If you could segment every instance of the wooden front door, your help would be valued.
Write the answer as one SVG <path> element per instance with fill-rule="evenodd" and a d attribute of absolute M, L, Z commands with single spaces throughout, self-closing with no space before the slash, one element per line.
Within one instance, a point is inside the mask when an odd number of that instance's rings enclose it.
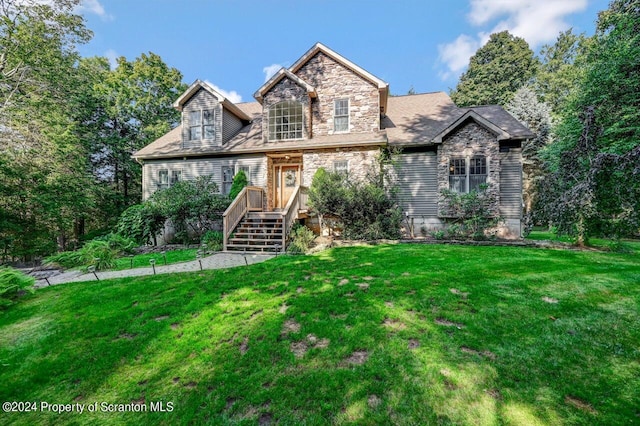
<path fill-rule="evenodd" d="M 273 176 L 275 181 L 273 186 L 274 190 L 274 209 L 283 209 L 288 202 L 296 186 L 300 185 L 300 166 L 287 164 L 288 165 L 274 165 L 274 172 Z"/>

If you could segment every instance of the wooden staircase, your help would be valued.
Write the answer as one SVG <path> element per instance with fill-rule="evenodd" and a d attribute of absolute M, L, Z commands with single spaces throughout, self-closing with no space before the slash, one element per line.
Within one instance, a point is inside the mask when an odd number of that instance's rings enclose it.
<path fill-rule="evenodd" d="M 283 250 L 283 221 L 281 213 L 267 212 L 247 212 L 244 217 L 228 241 L 227 246 L 227 251 L 246 251 L 275 252 Z"/>
<path fill-rule="evenodd" d="M 266 212 L 266 195 L 263 188 L 255 187 L 246 187 L 242 190 L 223 214 L 224 251 L 254 251 L 266 252 L 285 251 L 288 241 L 289 234 L 294 223 L 299 219 L 302 208 L 306 208 L 306 192 L 302 191 L 299 185 L 294 190 L 285 208 L 280 211 Z"/>

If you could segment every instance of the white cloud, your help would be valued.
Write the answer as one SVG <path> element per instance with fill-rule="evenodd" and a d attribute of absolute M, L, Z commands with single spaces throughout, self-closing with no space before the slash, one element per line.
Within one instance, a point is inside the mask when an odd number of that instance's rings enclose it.
<path fill-rule="evenodd" d="M 119 55 L 116 51 L 112 49 L 108 49 L 104 54 L 105 57 L 109 60 L 110 66 L 112 70 L 116 68 L 118 64 L 117 63 L 117 59 L 122 55 Z"/>
<path fill-rule="evenodd" d="M 104 20 L 112 20 L 113 16 L 107 13 L 102 5 L 99 0 L 82 0 L 80 4 L 77 6 L 76 11 L 78 13 L 85 13 L 94 14 L 100 17 Z"/>
<path fill-rule="evenodd" d="M 238 93 L 235 91 L 227 91 L 210 82 L 211 81 L 204 81 L 216 91 L 233 103 L 238 103 L 242 102 L 242 96 Z"/>
<path fill-rule="evenodd" d="M 283 69 L 283 65 L 279 64 L 271 64 L 273 65 L 265 66 L 263 69 L 265 76 L 264 82 L 268 81 L 271 77 L 277 73 L 282 67 Z"/>
<path fill-rule="evenodd" d="M 516 36 L 524 38 L 529 44 L 534 49 L 545 43 L 551 42 L 556 39 L 559 33 L 568 29 L 571 25 L 564 20 L 565 16 L 585 10 L 587 6 L 588 0 L 470 0 L 471 10 L 467 17 L 468 21 L 473 25 L 482 29 L 474 36 L 462 34 L 455 41 L 438 46 L 439 54 L 439 60 L 445 67 L 446 71 L 440 72 L 441 77 L 445 80 L 461 72 L 477 49 L 486 43 L 490 34 L 506 30 Z"/>

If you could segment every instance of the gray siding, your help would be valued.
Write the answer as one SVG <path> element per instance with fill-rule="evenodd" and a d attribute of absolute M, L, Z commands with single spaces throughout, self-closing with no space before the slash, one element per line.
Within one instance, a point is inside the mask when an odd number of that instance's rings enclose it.
<path fill-rule="evenodd" d="M 522 212 L 522 177 L 521 148 L 510 148 L 509 153 L 500 153 L 501 159 L 500 190 L 500 216 L 506 219 L 520 219 Z"/>
<path fill-rule="evenodd" d="M 401 154 L 397 171 L 399 187 L 399 202 L 404 214 L 405 212 L 412 216 L 433 218 L 437 218 L 438 198 L 437 165 L 436 152 L 424 152 L 420 153 L 415 153 Z"/>
<path fill-rule="evenodd" d="M 233 166 L 236 173 L 239 166 L 248 166 L 250 169 L 249 184 L 253 186 L 266 187 L 266 157 L 260 154 L 252 155 L 228 157 L 208 158 L 201 158 L 181 160 L 180 159 L 170 160 L 146 161 L 143 167 L 143 200 L 148 199 L 150 195 L 158 189 L 159 185 L 159 170 L 168 170 L 170 176 L 172 171 L 177 170 L 181 171 L 183 180 L 193 180 L 200 176 L 212 176 L 215 183 L 222 189 L 222 166 Z"/>
<path fill-rule="evenodd" d="M 222 106 L 216 97 L 204 89 L 200 89 L 196 94 L 191 97 L 184 105 L 182 114 L 183 128 L 182 134 L 183 146 L 185 148 L 208 146 L 218 146 L 222 145 Z M 199 111 L 205 109 L 211 109 L 215 111 L 215 140 L 189 140 L 189 112 L 194 111 Z"/>
<path fill-rule="evenodd" d="M 237 117 L 231 113 L 227 110 L 223 108 L 222 129 L 222 139 L 223 143 L 227 142 L 234 136 L 238 133 L 243 126 L 242 121 Z"/>

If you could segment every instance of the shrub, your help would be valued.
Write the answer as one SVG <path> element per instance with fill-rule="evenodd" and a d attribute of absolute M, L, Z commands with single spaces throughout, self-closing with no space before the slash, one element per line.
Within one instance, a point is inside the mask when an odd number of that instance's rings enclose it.
<path fill-rule="evenodd" d="M 353 239 L 365 239 L 398 238 L 400 234 L 400 228 L 402 217 L 401 212 L 390 195 L 393 191 L 384 186 L 385 180 L 381 174 L 372 174 L 366 182 L 349 180 L 345 175 L 326 171 L 321 168 L 315 173 L 309 192 L 309 205 L 319 216 L 321 229 L 326 215 L 338 218 L 343 225 L 345 237 Z"/>
<path fill-rule="evenodd" d="M 207 231 L 203 236 L 201 240 L 201 244 L 205 246 L 208 251 L 221 251 L 223 248 L 223 243 L 224 239 L 223 236 L 223 232 L 219 231 Z"/>
<path fill-rule="evenodd" d="M 152 242 L 156 243 L 155 237 L 162 229 L 166 218 L 158 208 L 153 203 L 144 203 L 131 206 L 121 214 L 116 227 L 116 232 L 123 237 L 134 241 L 139 245 Z"/>
<path fill-rule="evenodd" d="M 291 240 L 287 249 L 290 253 L 304 253 L 308 251 L 312 243 L 315 238 L 315 234 L 310 229 L 305 226 L 299 224 L 295 224 L 291 232 Z"/>
<path fill-rule="evenodd" d="M 78 250 L 70 252 L 62 252 L 48 257 L 44 259 L 44 264 L 56 264 L 66 269 L 80 267 L 85 268 L 89 266 L 94 266 L 99 270 L 113 268 L 115 265 L 115 260 L 118 255 L 118 251 L 110 247 L 109 242 L 96 239 L 88 242 Z"/>
<path fill-rule="evenodd" d="M 243 170 L 241 170 L 234 176 L 231 188 L 230 187 L 229 198 L 233 201 L 242 190 L 244 188 L 248 185 L 248 178 Z"/>
<path fill-rule="evenodd" d="M 95 240 L 104 241 L 108 243 L 109 247 L 119 253 L 134 254 L 134 249 L 139 245 L 133 240 L 125 237 L 117 233 L 111 233 L 104 236 L 96 238 Z"/>
<path fill-rule="evenodd" d="M 486 191 L 487 187 L 485 184 L 481 186 L 479 191 L 474 190 L 468 193 L 459 193 L 449 190 L 443 190 L 442 194 L 444 198 L 447 212 L 447 216 L 451 218 L 452 223 L 447 230 L 450 237 L 457 238 L 480 240 L 486 239 L 492 228 L 495 228 L 499 222 L 499 217 L 491 211 L 491 205 L 494 198 Z"/>
<path fill-rule="evenodd" d="M 33 292 L 32 286 L 35 282 L 35 279 L 17 270 L 10 267 L 0 267 L 0 309 L 4 309 L 14 303 L 21 291 L 28 291 Z"/>
<path fill-rule="evenodd" d="M 193 181 L 180 181 L 168 188 L 155 192 L 145 204 L 149 209 L 157 214 L 170 220 L 175 228 L 176 238 L 180 238 L 184 244 L 189 243 L 189 233 L 195 234 L 198 241 L 206 231 L 214 229 L 222 220 L 222 215 L 231 202 L 230 198 L 218 192 L 218 186 L 212 181 L 210 176 L 202 176 Z"/>

